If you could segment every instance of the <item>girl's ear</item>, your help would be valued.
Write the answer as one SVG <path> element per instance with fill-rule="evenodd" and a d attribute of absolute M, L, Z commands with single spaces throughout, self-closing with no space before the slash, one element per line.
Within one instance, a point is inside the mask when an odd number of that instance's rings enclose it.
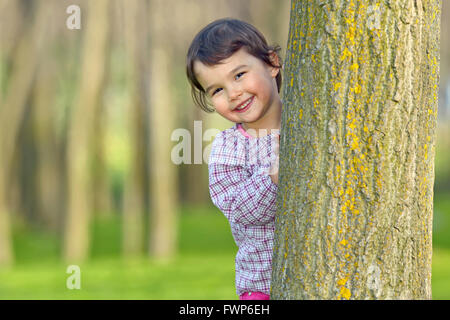
<path fill-rule="evenodd" d="M 270 59 L 272 63 L 271 70 L 271 74 L 274 78 L 277 76 L 281 69 L 280 60 L 278 54 L 274 51 L 270 51 L 269 56 L 270 54 Z M 279 66 L 277 67 L 272 67 L 274 66 Z"/>

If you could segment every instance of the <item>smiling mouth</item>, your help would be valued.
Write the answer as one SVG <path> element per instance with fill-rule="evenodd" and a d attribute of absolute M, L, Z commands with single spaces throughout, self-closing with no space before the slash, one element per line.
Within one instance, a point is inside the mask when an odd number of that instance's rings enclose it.
<path fill-rule="evenodd" d="M 252 97 L 248 99 L 237 107 L 237 108 L 234 109 L 234 111 L 239 112 L 244 112 L 249 109 L 253 101 L 254 97 L 253 95 Z"/>

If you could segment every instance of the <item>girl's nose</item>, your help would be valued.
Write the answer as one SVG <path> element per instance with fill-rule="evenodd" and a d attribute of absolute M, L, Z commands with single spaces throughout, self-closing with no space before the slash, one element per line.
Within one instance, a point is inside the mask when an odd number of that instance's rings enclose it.
<path fill-rule="evenodd" d="M 235 100 L 241 96 L 242 94 L 242 90 L 237 86 L 233 86 L 235 87 L 231 87 L 229 96 L 230 100 L 231 101 Z"/>

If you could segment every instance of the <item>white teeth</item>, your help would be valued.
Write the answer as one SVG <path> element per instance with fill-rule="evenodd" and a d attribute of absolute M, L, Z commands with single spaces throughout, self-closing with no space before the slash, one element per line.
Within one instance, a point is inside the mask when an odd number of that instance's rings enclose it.
<path fill-rule="evenodd" d="M 236 110 L 241 110 L 245 108 L 246 106 L 247 108 L 247 106 L 251 101 L 251 99 L 250 99 L 240 107 L 236 108 Z"/>

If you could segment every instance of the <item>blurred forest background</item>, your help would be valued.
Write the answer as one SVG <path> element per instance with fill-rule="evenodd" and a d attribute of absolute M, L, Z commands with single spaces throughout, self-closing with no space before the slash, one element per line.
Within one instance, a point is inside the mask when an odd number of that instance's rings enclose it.
<path fill-rule="evenodd" d="M 234 257 L 236 250 L 226 219 L 210 202 L 208 187 L 207 164 L 200 156 L 214 138 L 204 133 L 211 128 L 223 130 L 233 125 L 215 114 L 205 114 L 193 105 L 185 72 L 185 56 L 191 40 L 204 25 L 218 18 L 233 17 L 248 21 L 262 31 L 269 43 L 279 44 L 284 52 L 288 37 L 290 1 L 259 0 L 0 0 L 0 299 L 236 299 L 234 284 Z M 450 43 L 447 33 L 450 29 L 450 3 L 443 1 L 442 10 L 438 140 L 436 148 L 433 277 L 433 299 L 450 299 Z M 190 135 L 190 154 L 183 154 L 190 163 L 175 164 L 170 157 L 182 139 L 173 133 L 181 128 Z M 81 267 L 81 290 L 71 290 L 66 285 L 67 267 L 73 264 Z M 81 29 L 69 29 L 67 22 L 73 16 L 72 5 L 80 7 Z"/>

